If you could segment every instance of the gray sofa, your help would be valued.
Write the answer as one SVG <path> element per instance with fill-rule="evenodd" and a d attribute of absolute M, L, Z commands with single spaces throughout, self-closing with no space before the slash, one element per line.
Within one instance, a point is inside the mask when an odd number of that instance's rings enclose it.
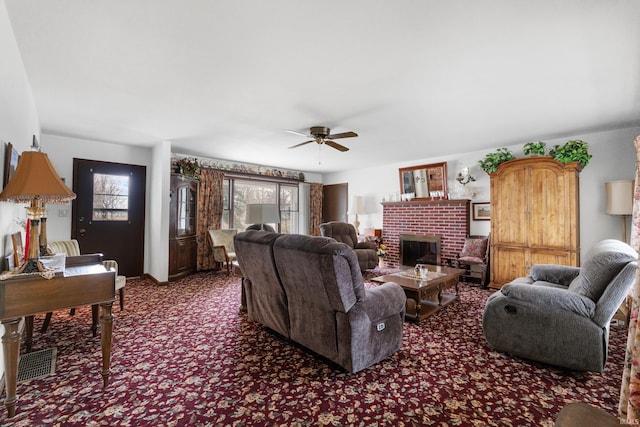
<path fill-rule="evenodd" d="M 351 247 L 329 238 L 255 231 L 239 232 L 235 238 L 236 255 L 243 274 L 248 317 L 333 362 L 350 372 L 357 372 L 382 360 L 396 352 L 401 347 L 406 298 L 403 290 L 396 283 L 387 283 L 371 289 L 365 289 L 357 258 Z"/>
<path fill-rule="evenodd" d="M 378 264 L 377 250 L 375 242 L 358 242 L 358 239 L 355 228 L 352 224 L 336 221 L 324 223 L 319 225 L 321 236 L 330 237 L 338 241 L 346 244 L 355 251 L 361 271 L 375 268 Z"/>
<path fill-rule="evenodd" d="M 483 315 L 483 327 L 485 339 L 493 349 L 516 356 L 574 370 L 601 372 L 606 362 L 608 345 L 609 323 L 633 285 L 636 276 L 638 254 L 628 245 L 620 241 L 608 239 L 597 243 L 588 251 L 581 268 L 556 265 L 534 265 L 528 277 L 516 279 L 488 298 Z"/>

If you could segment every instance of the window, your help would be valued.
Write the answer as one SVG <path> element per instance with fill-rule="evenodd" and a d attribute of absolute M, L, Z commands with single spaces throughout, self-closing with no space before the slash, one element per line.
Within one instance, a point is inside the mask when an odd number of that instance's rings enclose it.
<path fill-rule="evenodd" d="M 247 204 L 275 204 L 279 206 L 281 220 L 280 224 L 269 224 L 278 231 L 284 233 L 298 233 L 298 212 L 299 208 L 298 197 L 298 185 L 281 182 L 235 177 L 229 177 L 224 180 L 223 188 L 224 196 L 224 204 L 222 222 L 222 228 L 232 228 L 244 230 L 252 224 L 246 223 Z"/>
<path fill-rule="evenodd" d="M 111 175 L 94 173 L 93 178 L 94 178 L 93 193 L 93 208 L 92 219 L 95 221 L 128 221 L 129 191 L 129 176 Z"/>

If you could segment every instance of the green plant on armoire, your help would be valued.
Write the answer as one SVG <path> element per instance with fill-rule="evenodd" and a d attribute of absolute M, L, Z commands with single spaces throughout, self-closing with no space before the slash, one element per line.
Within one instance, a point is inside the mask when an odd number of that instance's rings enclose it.
<path fill-rule="evenodd" d="M 588 143 L 581 140 L 571 140 L 562 146 L 556 145 L 550 150 L 549 154 L 555 159 L 563 163 L 576 162 L 580 162 L 583 168 L 588 164 L 592 156 L 588 151 L 589 149 Z"/>
<path fill-rule="evenodd" d="M 506 148 L 499 148 L 494 152 L 486 154 L 484 159 L 479 161 L 480 166 L 486 173 L 496 172 L 498 165 L 506 161 L 514 159 L 513 154 Z"/>

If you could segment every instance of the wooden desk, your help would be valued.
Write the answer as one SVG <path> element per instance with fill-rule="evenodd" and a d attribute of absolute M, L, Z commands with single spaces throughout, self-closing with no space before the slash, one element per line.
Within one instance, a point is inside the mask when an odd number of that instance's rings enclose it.
<path fill-rule="evenodd" d="M 97 304 L 101 306 L 100 324 L 101 330 L 102 368 L 103 386 L 108 386 L 109 376 L 113 318 L 112 313 L 112 305 L 115 299 L 115 272 L 106 270 L 103 266 L 101 253 L 67 258 L 65 272 L 50 279 L 45 279 L 38 275 L 26 275 L 0 281 L 0 320 L 5 329 L 2 339 L 2 345 L 4 353 L 4 362 L 6 393 L 5 405 L 8 412 L 8 417 L 13 417 L 16 412 L 16 386 L 18 370 L 18 359 L 20 347 L 20 336 L 18 329 L 20 319 L 40 313 L 72 308 L 80 306 Z"/>

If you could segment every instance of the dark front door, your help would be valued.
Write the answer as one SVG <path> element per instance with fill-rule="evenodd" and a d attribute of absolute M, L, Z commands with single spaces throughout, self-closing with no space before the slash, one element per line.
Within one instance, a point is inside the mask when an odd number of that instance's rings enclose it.
<path fill-rule="evenodd" d="M 73 189 L 77 196 L 72 205 L 72 237 L 78 240 L 82 254 L 103 252 L 105 259 L 115 259 L 118 263 L 119 274 L 129 277 L 142 276 L 143 270 L 145 193 L 146 177 L 146 166 L 141 166 L 73 158 Z"/>
<path fill-rule="evenodd" d="M 336 221 L 347 222 L 348 196 L 348 186 L 347 182 L 342 184 L 336 184 L 323 186 L 323 202 L 322 206 L 323 210 L 323 222 Z"/>

